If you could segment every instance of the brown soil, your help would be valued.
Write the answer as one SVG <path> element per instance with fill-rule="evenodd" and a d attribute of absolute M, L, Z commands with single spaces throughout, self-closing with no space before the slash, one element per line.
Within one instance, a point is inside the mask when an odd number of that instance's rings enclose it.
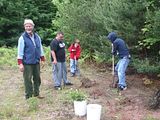
<path fill-rule="evenodd" d="M 128 88 L 126 91 L 122 91 L 118 92 L 119 91 L 115 88 L 111 88 L 110 85 L 112 82 L 113 78 L 110 70 L 99 69 L 92 66 L 92 67 L 87 68 L 85 69 L 81 69 L 82 78 L 84 77 L 92 81 L 91 83 L 94 83 L 93 86 L 87 88 L 83 87 L 89 94 L 89 98 L 88 103 L 94 103 L 102 105 L 102 116 L 101 120 L 154 120 L 160 120 L 160 110 L 150 110 L 149 106 L 148 105 L 149 100 L 153 94 L 157 89 L 158 88 L 160 88 L 160 82 L 157 78 L 157 80 L 153 80 L 149 79 L 146 75 L 130 74 L 134 72 L 132 72 L 128 70 L 127 73 L 126 79 L 127 79 Z M 77 76 L 73 81 L 75 85 L 75 87 L 77 87 L 79 79 Z M 149 84 L 145 84 L 144 80 L 146 79 L 151 81 L 153 82 Z"/>
<path fill-rule="evenodd" d="M 148 102 L 150 97 L 157 88 L 160 88 L 160 82 L 158 79 L 153 81 L 151 84 L 144 84 L 144 78 L 147 76 L 143 76 L 135 74 L 127 74 L 127 79 L 128 89 L 125 91 L 117 92 L 117 88 L 111 88 L 109 87 L 112 82 L 112 78 L 111 71 L 105 70 L 101 70 L 93 66 L 88 67 L 81 67 L 81 76 L 71 77 L 68 73 L 68 79 L 75 84 L 69 87 L 64 88 L 63 90 L 72 88 L 75 89 L 82 89 L 88 93 L 88 103 L 93 103 L 102 105 L 102 109 L 101 120 L 160 120 L 160 110 L 150 110 L 148 106 Z M 51 66 L 47 67 L 44 67 L 41 74 L 42 78 L 41 92 L 45 97 L 45 99 L 41 101 L 41 104 L 39 110 L 36 114 L 35 120 L 86 120 L 86 116 L 82 117 L 78 117 L 74 115 L 73 105 L 67 102 L 61 101 L 56 101 L 56 97 L 60 94 L 60 91 L 54 90 L 53 85 L 52 77 Z M 0 101 L 2 103 L 9 99 L 13 99 L 19 101 L 24 97 L 24 93 L 22 73 L 16 68 L 0 68 L 1 84 Z M 89 87 L 86 87 L 81 83 L 83 78 L 89 80 Z M 33 118 L 28 115 L 19 117 L 23 120 L 30 120 Z M 7 96 L 9 96 L 16 92 L 18 94 L 11 98 Z M 59 107 L 54 107 L 57 103 Z M 20 107 L 24 107 L 23 105 L 19 105 Z"/>

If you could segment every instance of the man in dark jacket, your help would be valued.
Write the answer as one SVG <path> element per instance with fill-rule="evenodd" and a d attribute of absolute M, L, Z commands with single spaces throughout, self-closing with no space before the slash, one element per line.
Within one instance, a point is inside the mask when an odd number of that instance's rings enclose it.
<path fill-rule="evenodd" d="M 19 68 L 21 72 L 23 72 L 24 81 L 25 89 L 25 95 L 26 99 L 30 98 L 30 97 L 34 96 L 41 99 L 44 98 L 39 95 L 39 88 L 41 83 L 40 72 L 40 60 L 42 61 L 46 60 L 44 58 L 43 47 L 42 49 L 41 39 L 38 34 L 37 34 L 33 32 L 34 26 L 34 24 L 32 20 L 30 19 L 25 19 L 24 21 L 24 25 L 25 31 L 20 37 L 18 41 L 18 56 L 17 56 Z M 33 78 L 33 83 L 32 80 L 32 76 Z"/>
<path fill-rule="evenodd" d="M 117 54 L 119 56 L 119 60 L 115 68 L 115 71 L 118 75 L 118 88 L 121 90 L 126 90 L 127 88 L 126 82 L 125 73 L 126 70 L 130 60 L 130 56 L 129 51 L 124 41 L 125 40 L 123 40 L 120 38 L 118 38 L 116 33 L 114 32 L 110 32 L 112 33 L 109 33 L 107 37 L 113 45 L 113 49 L 112 54 L 115 55 Z"/>

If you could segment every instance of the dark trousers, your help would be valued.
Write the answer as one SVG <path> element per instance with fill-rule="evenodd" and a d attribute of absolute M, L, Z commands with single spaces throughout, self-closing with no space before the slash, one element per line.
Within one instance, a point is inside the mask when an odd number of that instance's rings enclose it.
<path fill-rule="evenodd" d="M 23 75 L 24 79 L 25 91 L 25 96 L 27 100 L 29 98 L 32 97 L 32 95 L 37 96 L 39 95 L 39 88 L 41 83 L 40 72 L 40 64 L 37 64 L 33 65 L 24 65 L 24 70 Z"/>

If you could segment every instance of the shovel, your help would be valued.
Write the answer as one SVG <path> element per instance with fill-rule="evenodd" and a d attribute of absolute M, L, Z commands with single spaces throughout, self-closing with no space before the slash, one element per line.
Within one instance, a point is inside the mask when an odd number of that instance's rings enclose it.
<path fill-rule="evenodd" d="M 117 79 L 116 81 L 117 77 L 115 74 L 115 59 L 113 53 L 112 55 L 112 82 L 111 87 L 113 88 L 117 88 Z M 112 53 L 114 49 L 113 43 L 112 46 Z"/>
<path fill-rule="evenodd" d="M 115 65 L 114 60 L 114 55 L 112 54 L 112 85 L 111 85 L 114 89 L 115 85 L 115 68 L 114 63 Z M 113 51 L 114 47 L 112 43 L 112 53 Z"/>

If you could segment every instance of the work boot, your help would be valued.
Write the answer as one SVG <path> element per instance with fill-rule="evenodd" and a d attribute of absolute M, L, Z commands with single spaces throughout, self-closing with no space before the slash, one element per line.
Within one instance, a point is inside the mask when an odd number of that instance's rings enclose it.
<path fill-rule="evenodd" d="M 44 99 L 45 97 L 38 95 L 39 96 L 34 96 L 37 97 L 39 99 Z"/>

